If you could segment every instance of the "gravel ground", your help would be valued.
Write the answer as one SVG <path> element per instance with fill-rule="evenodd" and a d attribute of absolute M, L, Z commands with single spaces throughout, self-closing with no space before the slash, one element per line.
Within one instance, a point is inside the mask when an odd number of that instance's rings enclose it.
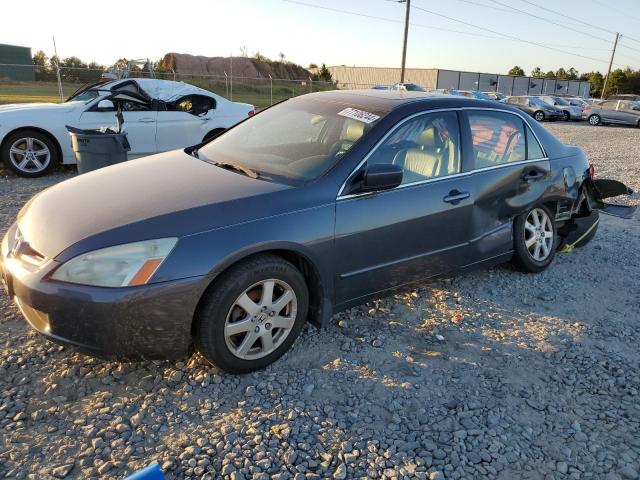
<path fill-rule="evenodd" d="M 585 248 L 557 256 L 554 266 L 540 275 L 523 275 L 506 266 L 428 283 L 337 315 L 327 329 L 307 328 L 292 350 L 267 370 L 246 376 L 229 376 L 209 367 L 197 355 L 186 362 L 117 363 L 89 358 L 53 344 L 30 331 L 2 291 L 0 310 L 0 478 L 121 478 L 157 459 L 170 478 L 212 478 L 251 479 L 356 478 L 637 479 L 640 471 L 640 328 L 640 214 L 628 222 L 604 215 L 596 239 Z M 620 179 L 640 190 L 640 134 L 636 129 L 551 123 L 548 127 L 564 141 L 582 146 L 595 164 L 598 174 Z M 0 171 L 1 228 L 5 231 L 21 205 L 34 193 L 73 174 L 69 169 L 46 179 L 24 180 Z"/>

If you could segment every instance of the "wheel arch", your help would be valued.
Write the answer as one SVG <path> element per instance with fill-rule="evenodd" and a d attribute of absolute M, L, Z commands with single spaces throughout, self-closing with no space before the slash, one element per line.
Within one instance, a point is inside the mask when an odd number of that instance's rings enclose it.
<path fill-rule="evenodd" d="M 14 129 L 8 132 L 4 137 L 0 143 L 0 150 L 4 147 L 6 143 L 8 138 L 12 135 L 21 131 L 25 131 L 30 130 L 35 131 L 44 135 L 52 142 L 56 150 L 57 163 L 63 163 L 63 155 L 61 146 L 59 142 L 56 137 L 52 133 L 47 130 L 40 127 L 30 126 L 22 126 Z"/>
<path fill-rule="evenodd" d="M 217 279 L 224 273 L 234 266 L 251 258 L 263 255 L 273 255 L 281 258 L 291 263 L 303 274 L 309 290 L 309 308 L 308 321 L 319 327 L 323 326 L 333 313 L 333 305 L 331 299 L 329 281 L 327 277 L 323 275 L 316 262 L 312 260 L 310 255 L 296 246 L 285 244 L 272 245 L 252 248 L 235 254 L 223 260 L 214 270 L 209 284 L 201 296 L 195 311 L 197 312 L 208 291 L 215 286 Z"/>

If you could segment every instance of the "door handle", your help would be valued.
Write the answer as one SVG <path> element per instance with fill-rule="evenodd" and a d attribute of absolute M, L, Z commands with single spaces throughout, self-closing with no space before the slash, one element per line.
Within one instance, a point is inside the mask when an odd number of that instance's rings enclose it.
<path fill-rule="evenodd" d="M 444 203 L 449 203 L 455 205 L 456 205 L 461 201 L 470 197 L 470 193 L 468 192 L 460 192 L 457 190 L 451 190 L 448 195 L 443 198 Z"/>
<path fill-rule="evenodd" d="M 154 118 L 144 117 L 139 119 L 139 122 L 146 123 L 150 123 L 155 121 L 155 119 Z"/>
<path fill-rule="evenodd" d="M 544 173 L 542 171 L 538 170 L 530 170 L 522 175 L 521 179 L 525 182 L 536 181 L 541 179 L 544 177 Z"/>
<path fill-rule="evenodd" d="M 206 121 L 211 120 L 211 117 L 205 117 L 201 118 L 202 121 Z"/>

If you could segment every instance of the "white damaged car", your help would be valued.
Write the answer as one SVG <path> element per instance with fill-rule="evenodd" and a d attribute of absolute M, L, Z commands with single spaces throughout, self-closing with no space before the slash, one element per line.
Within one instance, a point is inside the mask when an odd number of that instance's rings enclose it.
<path fill-rule="evenodd" d="M 19 175 L 27 177 L 43 176 L 57 163 L 74 164 L 76 160 L 66 128 L 67 125 L 83 129 L 93 129 L 112 126 L 116 123 L 115 114 L 118 107 L 123 111 L 125 129 L 131 148 L 129 159 L 195 145 L 217 134 L 254 114 L 254 107 L 249 104 L 232 102 L 206 90 L 181 82 L 153 79 L 125 79 L 90 85 L 77 91 L 65 102 L 60 104 L 48 103 L 0 105 L 0 160 Z"/>

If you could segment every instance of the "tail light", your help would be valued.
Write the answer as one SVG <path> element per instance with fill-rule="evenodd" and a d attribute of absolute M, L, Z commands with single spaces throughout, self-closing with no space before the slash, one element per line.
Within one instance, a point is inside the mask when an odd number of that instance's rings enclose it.
<path fill-rule="evenodd" d="M 253 110 L 252 110 L 248 112 L 248 117 L 250 117 L 254 115 L 255 115 L 255 111 Z"/>
<path fill-rule="evenodd" d="M 596 179 L 595 178 L 595 167 L 592 163 L 591 165 L 590 163 L 588 172 L 589 174 L 589 178 L 592 180 Z"/>
<path fill-rule="evenodd" d="M 589 111 L 591 107 L 589 106 L 591 105 L 585 105 L 583 109 L 585 111 Z"/>

